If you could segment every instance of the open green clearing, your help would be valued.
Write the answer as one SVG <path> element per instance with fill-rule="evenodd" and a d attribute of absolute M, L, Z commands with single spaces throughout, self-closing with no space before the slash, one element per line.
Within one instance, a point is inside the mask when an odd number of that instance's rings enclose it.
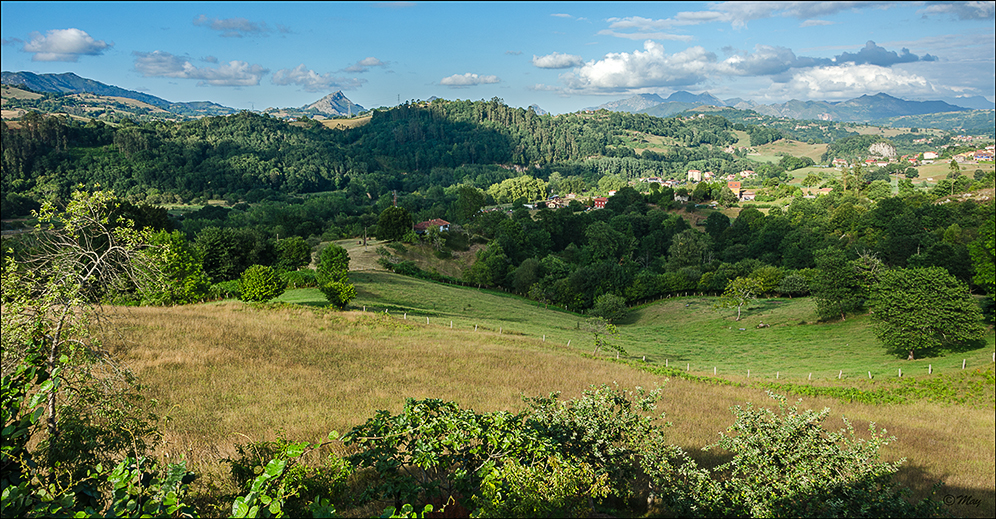
<path fill-rule="evenodd" d="M 874 336 L 872 320 L 867 316 L 857 316 L 842 322 L 818 323 L 812 298 L 775 298 L 758 300 L 745 312 L 741 322 L 735 321 L 735 310 L 713 310 L 715 298 L 691 296 L 666 299 L 631 309 L 626 319 L 618 323 L 619 334 L 609 339 L 626 348 L 630 358 L 689 371 L 693 374 L 712 376 L 714 368 L 717 375 L 734 380 L 746 379 L 748 369 L 751 379 L 808 382 L 811 376 L 814 381 L 836 381 L 839 376 L 850 381 L 867 381 L 869 371 L 874 380 L 898 377 L 900 368 L 904 376 L 925 377 L 929 368 L 936 374 L 960 372 L 963 359 L 969 369 L 991 365 L 995 337 L 990 330 L 985 347 L 966 351 L 944 352 L 912 361 L 888 352 Z M 518 335 L 538 339 L 590 352 L 593 346 L 591 336 L 577 328 L 584 316 L 501 292 L 441 284 L 384 272 L 351 272 L 358 294 L 350 309 L 380 312 L 422 323 L 460 330 L 478 329 L 479 333 Z M 326 301 L 317 289 L 288 290 L 278 301 L 311 306 L 325 306 Z M 771 327 L 756 328 L 761 321 Z"/>

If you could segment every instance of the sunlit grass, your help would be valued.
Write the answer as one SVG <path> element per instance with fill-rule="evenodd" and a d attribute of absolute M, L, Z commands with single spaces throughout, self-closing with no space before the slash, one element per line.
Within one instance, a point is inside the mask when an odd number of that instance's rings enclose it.
<path fill-rule="evenodd" d="M 841 322 L 819 323 L 812 298 L 764 298 L 746 308 L 741 321 L 735 321 L 736 310 L 714 310 L 715 297 L 687 297 L 669 298 L 632 309 L 627 317 L 618 324 L 619 334 L 611 339 L 625 348 L 630 357 L 653 363 L 686 368 L 693 373 L 745 378 L 749 369 L 751 378 L 805 381 L 868 378 L 898 377 L 900 368 L 907 377 L 961 370 L 963 359 L 969 369 L 992 362 L 993 333 L 987 335 L 987 347 L 963 352 L 942 352 L 910 362 L 903 356 L 886 350 L 875 337 L 869 316 L 856 316 Z M 353 272 L 351 276 L 359 295 L 351 304 L 352 309 L 391 314 L 423 325 L 428 317 L 431 325 L 458 330 L 477 330 L 530 337 L 591 352 L 592 338 L 577 327 L 587 316 L 540 304 L 499 291 L 452 286 L 383 272 Z M 287 291 L 278 301 L 313 306 L 325 306 L 326 300 L 316 288 Z M 770 328 L 756 328 L 762 321 Z"/>
<path fill-rule="evenodd" d="M 407 321 L 395 309 L 388 315 L 371 311 L 333 312 L 304 306 L 268 308 L 229 303 L 180 307 L 116 309 L 115 323 L 121 333 L 105 343 L 135 371 L 153 396 L 161 402 L 168 442 L 163 451 L 190 459 L 194 469 L 213 478 L 224 478 L 226 465 L 219 460 L 234 454 L 234 443 L 274 438 L 279 430 L 288 438 L 318 440 L 332 430 L 343 431 L 368 419 L 378 408 L 399 412 L 406 398 L 442 398 L 481 411 L 521 409 L 520 395 L 534 396 L 560 390 L 569 398 L 592 384 L 618 384 L 623 387 L 666 385 L 663 409 L 673 425 L 668 431 L 668 440 L 683 447 L 708 464 L 720 461 L 722 454 L 698 452 L 734 421 L 728 407 L 748 402 L 770 403 L 761 388 L 711 384 L 678 379 L 669 380 L 620 364 L 585 357 L 578 349 L 532 335 L 514 335 L 432 323 L 410 316 Z M 991 408 L 978 409 L 921 402 L 910 405 L 877 406 L 841 402 L 826 398 L 806 398 L 802 407 L 834 409 L 830 427 L 842 427 L 841 415 L 848 418 L 862 437 L 872 420 L 900 439 L 883 452 L 886 460 L 909 459 L 901 476 L 923 495 L 940 478 L 960 492 L 989 497 L 993 492 L 994 415 Z M 382 290 L 396 293 L 399 308 L 426 300 L 428 288 L 400 277 L 395 284 L 365 288 L 370 302 Z M 496 304 L 510 319 L 525 313 L 508 295 L 480 293 L 475 308 Z M 993 502 L 984 500 L 981 508 L 951 510 L 958 515 L 984 517 L 993 514 Z M 453 293 L 449 301 L 437 303 L 437 313 L 452 312 L 469 302 Z M 533 311 L 566 325 L 572 315 L 525 305 Z M 660 326 L 661 316 L 645 315 L 636 320 Z M 699 318 L 690 313 L 679 320 L 693 329 Z M 484 324 L 514 323 L 476 316 Z"/>

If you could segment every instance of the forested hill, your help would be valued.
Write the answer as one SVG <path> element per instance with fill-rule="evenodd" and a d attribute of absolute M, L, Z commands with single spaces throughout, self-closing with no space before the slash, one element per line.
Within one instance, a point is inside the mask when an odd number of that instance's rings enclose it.
<path fill-rule="evenodd" d="M 689 119 L 662 119 L 647 115 L 602 112 L 553 116 L 508 106 L 497 99 L 489 101 L 444 101 L 406 105 L 375 112 L 369 125 L 347 130 L 329 130 L 317 122 L 291 123 L 249 112 L 180 123 L 154 121 L 139 125 L 126 120 L 115 127 L 99 121 L 81 122 L 31 113 L 12 126 L 3 125 L 2 191 L 36 199 L 67 196 L 71 186 L 99 184 L 127 197 L 155 195 L 147 201 L 158 203 L 210 198 L 261 199 L 274 192 L 293 194 L 347 189 L 373 200 L 390 191 L 412 192 L 433 185 L 444 187 L 463 182 L 483 188 L 529 169 L 534 176 L 546 179 L 554 168 L 566 176 L 575 175 L 595 182 L 608 173 L 627 179 L 643 176 L 684 175 L 685 169 L 698 166 L 720 172 L 739 170 L 749 164 L 721 150 L 736 141 L 732 125 L 721 117 L 706 116 Z M 634 135 L 659 139 L 664 145 L 639 156 L 625 144 Z"/>

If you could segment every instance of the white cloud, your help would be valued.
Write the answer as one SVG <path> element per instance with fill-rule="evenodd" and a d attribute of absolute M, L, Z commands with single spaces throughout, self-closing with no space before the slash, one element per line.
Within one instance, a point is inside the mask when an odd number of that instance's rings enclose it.
<path fill-rule="evenodd" d="M 275 72 L 271 80 L 274 85 L 297 85 L 309 92 L 322 92 L 334 89 L 352 89 L 359 88 L 362 84 L 368 82 L 364 79 L 340 77 L 333 76 L 331 73 L 319 74 L 307 68 L 304 64 L 300 65 L 292 69 L 281 69 Z"/>
<path fill-rule="evenodd" d="M 191 63 L 191 59 L 187 57 L 176 56 L 169 53 L 157 50 L 149 53 L 136 51 L 132 54 L 136 56 L 134 64 L 135 69 L 145 77 L 163 77 L 200 80 L 200 84 L 216 86 L 257 86 L 263 75 L 270 71 L 257 64 L 252 64 L 242 61 L 231 61 L 223 63 L 216 67 L 197 67 Z"/>
<path fill-rule="evenodd" d="M 827 26 L 836 24 L 836 22 L 829 21 L 816 19 L 810 19 L 806 20 L 800 24 L 800 28 L 804 28 L 818 26 Z"/>
<path fill-rule="evenodd" d="M 871 93 L 885 92 L 895 96 L 902 96 L 935 94 L 939 91 L 928 80 L 921 76 L 895 69 L 866 64 L 856 65 L 848 64 L 843 66 L 819 67 L 798 72 L 783 87 L 786 95 L 803 98 L 832 99 L 848 99 Z"/>
<path fill-rule="evenodd" d="M 77 62 L 81 55 L 100 55 L 106 50 L 113 46 L 113 42 L 109 44 L 102 40 L 96 40 L 84 31 L 75 28 L 50 30 L 44 35 L 34 31 L 31 35 L 31 40 L 25 44 L 22 50 L 29 53 L 33 53 L 32 61 L 52 61 Z"/>
<path fill-rule="evenodd" d="M 718 73 L 732 75 L 759 76 L 772 76 L 784 73 L 792 68 L 804 68 L 831 64 L 831 60 L 806 57 L 797 57 L 792 50 L 785 47 L 762 45 L 756 45 L 753 53 L 740 53 L 732 56 L 723 62 L 721 66 L 716 68 Z"/>
<path fill-rule="evenodd" d="M 644 46 L 645 51 L 635 51 L 631 53 L 609 53 L 601 60 L 588 62 L 571 73 L 563 74 L 560 79 L 569 89 L 583 91 L 617 91 L 637 88 L 671 86 L 689 86 L 703 81 L 708 73 L 716 68 L 716 55 L 699 46 L 695 46 L 675 54 L 666 54 L 662 45 L 652 41 L 645 41 Z"/>
<path fill-rule="evenodd" d="M 494 75 L 486 75 L 482 76 L 477 74 L 469 73 L 461 75 L 455 74 L 440 80 L 440 85 L 449 86 L 453 88 L 459 88 L 479 85 L 484 84 L 492 84 L 499 83 L 500 79 Z"/>
<path fill-rule="evenodd" d="M 569 18 L 573 18 L 570 14 L 562 13 L 556 13 L 549 15 L 553 17 Z"/>
<path fill-rule="evenodd" d="M 345 72 L 356 73 L 360 73 L 367 72 L 370 67 L 381 67 L 385 68 L 388 66 L 388 62 L 384 62 L 374 57 L 367 57 L 344 69 Z"/>
<path fill-rule="evenodd" d="M 556 69 L 580 66 L 584 62 L 581 56 L 559 53 L 555 52 L 549 55 L 541 56 L 533 55 L 532 64 L 539 68 Z"/>
<path fill-rule="evenodd" d="M 926 8 L 917 12 L 925 16 L 929 14 L 950 14 L 955 16 L 962 20 L 993 20 L 996 16 L 996 2 L 988 1 L 965 1 L 963 2 L 928 2 Z"/>
<path fill-rule="evenodd" d="M 221 37 L 237 37 L 263 35 L 271 31 L 264 22 L 257 23 L 241 17 L 236 17 L 223 19 L 215 18 L 210 18 L 202 14 L 193 20 L 194 26 L 205 26 L 213 30 L 222 32 Z M 287 27 L 281 26 L 285 31 Z"/>

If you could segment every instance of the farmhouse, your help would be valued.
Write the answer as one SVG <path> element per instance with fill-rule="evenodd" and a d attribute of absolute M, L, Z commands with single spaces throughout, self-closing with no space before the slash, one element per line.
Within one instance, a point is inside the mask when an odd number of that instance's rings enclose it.
<path fill-rule="evenodd" d="M 415 224 L 413 228 L 417 234 L 423 234 L 429 230 L 430 228 L 437 227 L 440 232 L 448 232 L 450 223 L 441 219 L 433 219 Z"/>
<path fill-rule="evenodd" d="M 607 198 L 603 197 L 598 197 L 593 199 L 594 207 L 596 209 L 601 209 L 605 207 L 607 200 Z"/>

